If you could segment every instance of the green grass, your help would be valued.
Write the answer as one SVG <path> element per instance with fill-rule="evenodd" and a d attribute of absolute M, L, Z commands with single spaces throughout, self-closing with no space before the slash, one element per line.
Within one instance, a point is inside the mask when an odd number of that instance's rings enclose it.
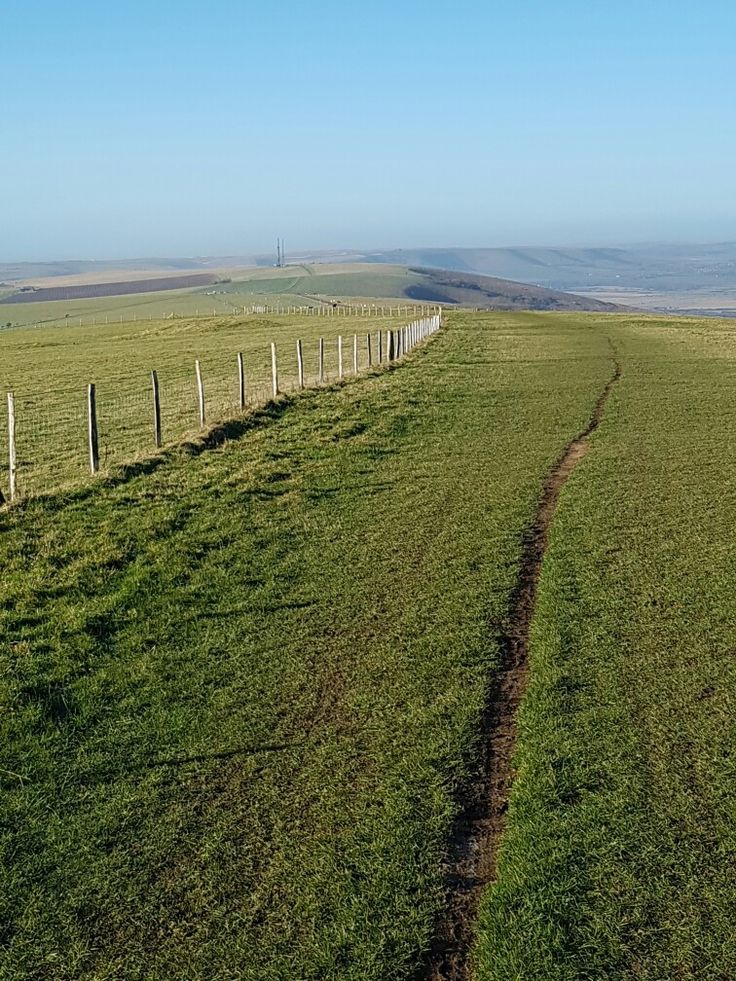
<path fill-rule="evenodd" d="M 361 369 L 367 365 L 366 334 L 408 323 L 407 315 L 395 316 L 230 316 L 221 318 L 144 321 L 122 324 L 28 328 L 0 333 L 0 393 L 14 391 L 16 400 L 19 490 L 24 494 L 53 489 L 84 478 L 87 472 L 86 395 L 88 381 L 96 383 L 102 468 L 107 469 L 153 450 L 153 424 L 150 372 L 155 368 L 159 375 L 164 440 L 170 445 L 199 427 L 194 362 L 201 359 L 209 423 L 235 415 L 238 410 L 237 352 L 244 353 L 249 401 L 262 403 L 271 393 L 270 342 L 278 344 L 281 388 L 287 391 L 297 385 L 295 339 L 303 339 L 306 380 L 313 384 L 318 378 L 318 338 L 325 337 L 325 362 L 327 378 L 337 377 L 337 334 L 345 335 L 344 371 L 352 371 L 352 335 L 359 333 Z M 0 486 L 6 493 L 7 428 L 3 403 L 0 428 L 0 458 L 4 465 Z"/>
<path fill-rule="evenodd" d="M 605 979 L 724 979 L 736 977 L 736 638 L 734 518 L 736 503 L 736 326 L 728 322 L 618 320 L 599 323 L 618 348 L 623 372 L 589 452 L 563 492 L 544 567 L 532 639 L 531 681 L 521 715 L 517 771 L 498 884 L 489 892 L 481 917 L 477 976 L 479 981 Z"/>
<path fill-rule="evenodd" d="M 460 784 L 474 773 L 480 717 L 520 551 L 546 473 L 570 437 L 582 428 L 611 369 L 606 339 L 583 317 L 455 314 L 447 330 L 398 368 L 333 389 L 289 397 L 230 427 L 223 446 L 203 452 L 180 448 L 137 475 L 98 481 L 67 495 L 38 498 L 0 515 L 0 635 L 2 866 L 0 978 L 74 979 L 207 979 L 384 981 L 412 978 L 443 909 L 442 861 Z"/>
<path fill-rule="evenodd" d="M 372 302 L 386 300 L 407 304 L 404 289 L 421 281 L 421 277 L 402 267 L 376 264 L 335 264 L 311 266 L 289 266 L 282 269 L 258 268 L 245 272 L 222 270 L 222 275 L 231 281 L 201 287 L 71 300 L 30 301 L 0 305 L 0 339 L 6 326 L 67 325 L 87 326 L 161 319 L 173 315 L 185 318 L 242 314 L 243 308 L 254 305 L 321 306 L 323 301 Z M 114 269 L 106 282 L 117 282 Z M 157 278 L 157 273 L 152 271 L 149 278 Z"/>
<path fill-rule="evenodd" d="M 341 298 L 366 300 L 372 298 L 403 298 L 407 287 L 421 283 L 422 277 L 402 267 L 376 265 L 361 266 L 348 265 L 343 269 L 338 265 L 328 268 L 317 266 L 304 266 L 286 267 L 279 276 L 241 281 L 237 280 L 216 289 L 221 289 L 235 297 L 239 295 L 249 298 L 254 295 L 270 293 L 279 294 L 285 302 L 304 303 L 311 297 L 326 299 Z M 291 278 L 288 288 L 284 287 L 284 276 Z"/>

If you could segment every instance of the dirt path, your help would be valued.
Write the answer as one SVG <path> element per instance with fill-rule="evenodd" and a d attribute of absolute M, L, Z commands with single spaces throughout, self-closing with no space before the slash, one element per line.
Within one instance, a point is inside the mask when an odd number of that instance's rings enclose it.
<path fill-rule="evenodd" d="M 496 877 L 497 855 L 504 828 L 513 775 L 511 765 L 516 742 L 516 716 L 526 686 L 529 635 L 536 602 L 537 589 L 551 525 L 562 488 L 589 448 L 589 438 L 601 421 L 608 396 L 621 375 L 620 364 L 614 359 L 614 373 L 597 400 L 588 426 L 567 447 L 547 478 L 535 518 L 525 537 L 518 577 L 510 599 L 509 611 L 500 643 L 499 667 L 489 697 L 483 723 L 485 754 L 481 778 L 469 789 L 464 811 L 455 827 L 448 866 L 449 898 L 447 915 L 430 957 L 428 976 L 431 981 L 470 981 L 474 928 L 481 896 Z"/>

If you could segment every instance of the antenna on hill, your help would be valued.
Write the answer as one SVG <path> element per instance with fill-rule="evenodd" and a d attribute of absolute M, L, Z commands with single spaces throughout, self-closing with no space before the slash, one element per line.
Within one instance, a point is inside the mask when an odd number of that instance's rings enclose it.
<path fill-rule="evenodd" d="M 277 257 L 276 268 L 283 268 L 286 264 L 285 252 L 284 247 L 284 242 L 282 238 L 277 238 Z"/>

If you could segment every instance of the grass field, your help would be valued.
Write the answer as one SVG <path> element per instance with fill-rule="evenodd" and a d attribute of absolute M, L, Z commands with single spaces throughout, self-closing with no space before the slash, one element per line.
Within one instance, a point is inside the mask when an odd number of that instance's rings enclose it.
<path fill-rule="evenodd" d="M 448 906 L 450 840 L 467 788 L 480 782 L 481 739 L 523 548 L 548 474 L 572 438 L 583 431 L 617 361 L 622 369 L 588 450 L 561 492 L 542 571 L 531 634 L 528 685 L 520 713 L 513 789 L 496 880 L 483 899 L 474 949 L 475 981 L 615 979 L 722 981 L 736 977 L 736 772 L 736 569 L 732 532 L 736 510 L 736 331 L 728 322 L 559 314 L 456 314 L 442 333 L 399 366 L 337 386 L 288 396 L 226 427 L 216 447 L 180 446 L 140 471 L 108 477 L 0 513 L 0 779 L 3 784 L 0 978 L 407 981 L 428 976 L 427 960 Z"/>
<path fill-rule="evenodd" d="M 544 568 L 532 638 L 530 686 L 522 709 L 517 777 L 502 855 L 500 881 L 487 898 L 481 921 L 478 979 L 728 979 L 736 977 L 736 656 L 736 555 L 733 530 L 736 507 L 736 328 L 727 322 L 615 321 L 609 326 L 623 369 L 590 452 L 563 492 Z"/>
<path fill-rule="evenodd" d="M 325 338 L 325 377 L 333 379 L 338 375 L 337 334 L 344 334 L 344 371 L 353 371 L 353 335 L 359 335 L 359 368 L 367 366 L 367 332 L 376 333 L 408 323 L 407 316 L 356 316 L 324 317 L 289 315 L 262 315 L 102 325 L 27 328 L 0 333 L 0 392 L 14 391 L 16 401 L 19 487 L 22 494 L 49 490 L 83 478 L 88 471 L 86 385 L 93 380 L 97 389 L 101 462 L 104 470 L 153 450 L 153 418 L 150 372 L 156 368 L 161 391 L 163 436 L 168 445 L 199 427 L 195 359 L 201 359 L 209 423 L 236 415 L 239 402 L 237 352 L 244 353 L 248 400 L 260 403 L 271 394 L 270 342 L 278 345 L 281 390 L 288 391 L 297 385 L 296 338 L 303 340 L 306 380 L 313 384 L 318 378 L 318 338 Z M 7 496 L 7 424 L 4 404 L 0 429 L 0 457 L 4 470 L 0 483 Z"/>
<path fill-rule="evenodd" d="M 39 978 L 321 978 L 383 981 L 411 977 L 431 944 L 444 903 L 442 861 L 461 783 L 473 775 L 482 709 L 524 529 L 531 517 L 545 474 L 569 438 L 582 427 L 611 366 L 606 340 L 585 325 L 552 318 L 453 315 L 448 330 L 396 369 L 328 391 L 309 392 L 270 408 L 214 452 L 174 454 L 149 473 L 33 501 L 0 517 L 2 678 L 3 883 L 0 918 L 5 925 L 0 976 Z"/>
<path fill-rule="evenodd" d="M 236 315 L 252 305 L 312 306 L 317 307 L 333 301 L 375 302 L 382 299 L 407 304 L 404 289 L 421 281 L 421 277 L 399 266 L 372 264 L 339 264 L 327 266 L 290 266 L 282 269 L 256 268 L 249 270 L 222 270 L 222 275 L 231 281 L 203 287 L 71 300 L 0 304 L 0 339 L 2 335 L 1 328 L 45 324 L 60 326 L 70 322 L 85 326 L 164 318 L 173 315 L 181 317 Z M 113 282 L 118 277 L 112 272 L 108 279 Z M 75 284 L 80 277 L 70 277 Z"/>

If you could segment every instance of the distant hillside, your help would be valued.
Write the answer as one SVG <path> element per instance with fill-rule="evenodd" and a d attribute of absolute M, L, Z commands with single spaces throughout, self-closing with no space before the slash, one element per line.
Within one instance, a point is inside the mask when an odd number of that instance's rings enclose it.
<path fill-rule="evenodd" d="M 509 280 L 468 273 L 460 273 L 412 266 L 409 271 L 420 276 L 420 281 L 407 286 L 404 291 L 407 297 L 417 301 L 451 305 L 459 305 L 501 310 L 539 310 L 617 312 L 627 308 L 614 303 L 606 302 Z"/>
<path fill-rule="evenodd" d="M 0 304 L 34 303 L 41 302 L 126 295 L 191 288 L 214 284 L 218 282 L 218 274 L 194 273 L 185 276 L 165 277 L 154 279 L 144 279 L 121 282 L 107 282 L 43 288 L 26 289 L 0 299 Z"/>
<path fill-rule="evenodd" d="M 363 255 L 363 261 L 396 264 L 426 268 L 437 268 L 497 276 L 558 290 L 580 290 L 622 288 L 662 292 L 691 290 L 736 288 L 736 243 L 665 245 L 659 244 L 618 247 L 560 248 L 525 247 L 511 248 L 439 248 L 380 251 Z"/>

